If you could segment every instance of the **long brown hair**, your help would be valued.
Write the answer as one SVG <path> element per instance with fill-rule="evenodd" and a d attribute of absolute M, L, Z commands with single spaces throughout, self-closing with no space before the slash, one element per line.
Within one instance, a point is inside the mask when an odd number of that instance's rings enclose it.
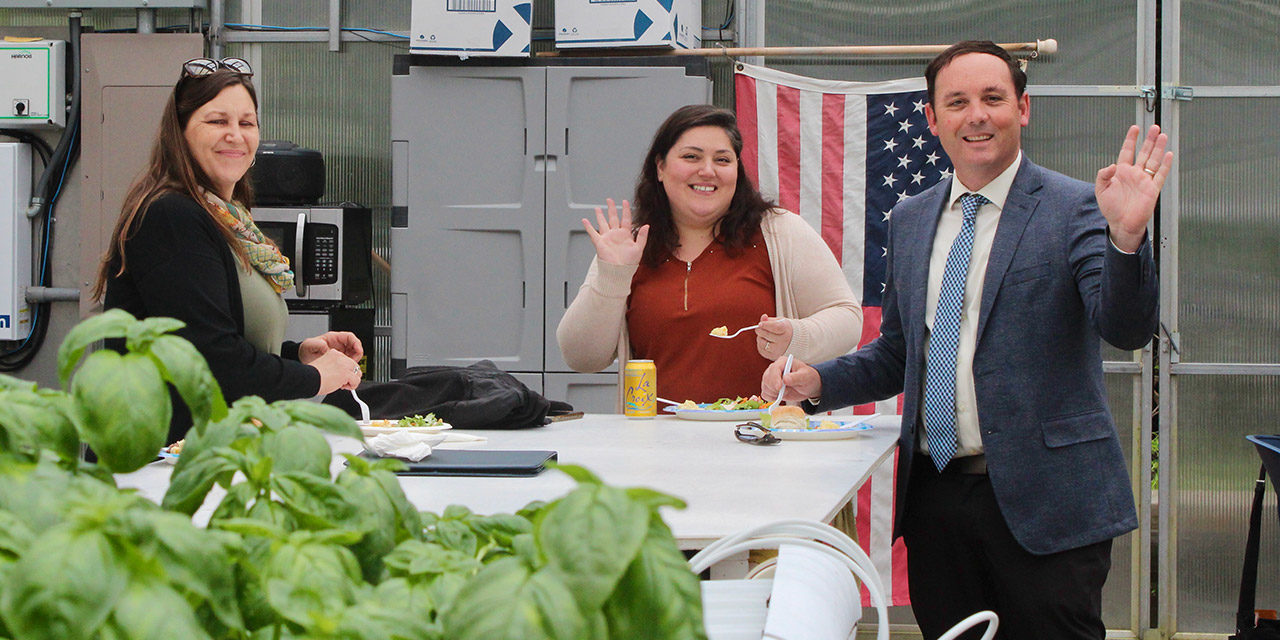
<path fill-rule="evenodd" d="M 120 217 L 114 229 L 91 295 L 96 300 L 103 296 L 108 279 L 125 273 L 125 246 L 150 204 L 166 193 L 176 193 L 188 196 L 206 210 L 216 222 L 215 211 L 202 195 L 203 190 L 217 193 L 213 183 L 194 159 L 185 137 L 185 129 L 193 113 L 217 96 L 226 88 L 239 85 L 246 88 L 256 110 L 258 106 L 255 90 L 249 77 L 226 69 L 220 69 L 210 75 L 202 77 L 183 76 L 176 84 L 164 109 L 158 134 L 152 148 L 148 165 L 145 171 L 132 185 L 122 205 Z M 253 195 L 250 177 L 248 173 L 235 183 L 232 199 L 246 206 L 252 205 Z M 247 266 L 248 256 L 229 228 L 218 222 L 217 227 L 239 260 Z"/>
<path fill-rule="evenodd" d="M 633 219 L 636 228 L 648 223 L 650 229 L 643 257 L 644 264 L 655 266 L 675 252 L 679 239 L 666 192 L 657 175 L 657 163 L 664 158 L 676 142 L 687 130 L 702 126 L 720 127 L 728 135 L 738 163 L 736 188 L 727 212 L 717 223 L 716 234 L 729 255 L 735 255 L 747 246 L 767 211 L 775 205 L 762 196 L 748 176 L 741 160 L 743 141 L 733 113 L 710 105 L 687 105 L 674 111 L 659 128 L 645 157 L 637 183 L 633 203 L 636 209 Z"/>

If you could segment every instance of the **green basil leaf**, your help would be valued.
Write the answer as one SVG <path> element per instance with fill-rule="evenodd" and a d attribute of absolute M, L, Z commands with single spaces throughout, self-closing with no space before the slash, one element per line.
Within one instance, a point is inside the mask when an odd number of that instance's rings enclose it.
<path fill-rule="evenodd" d="M 23 554 L 26 550 L 36 539 L 36 535 L 24 521 L 12 512 L 5 510 L 0 510 L 0 561 L 13 561 Z"/>
<path fill-rule="evenodd" d="M 129 638 L 140 640 L 169 640 L 173 638 L 206 639 L 210 637 L 200 625 L 194 611 L 188 602 L 172 588 L 157 580 L 135 578 L 122 593 L 112 613 L 111 624 Z"/>
<path fill-rule="evenodd" d="M 468 555 L 475 556 L 478 550 L 478 541 L 476 535 L 466 523 L 455 520 L 441 520 L 436 526 L 433 535 L 427 539 L 433 539 L 446 548 L 453 549 Z"/>
<path fill-rule="evenodd" d="M 164 379 L 173 385 L 189 409 L 193 420 L 193 428 L 200 433 L 209 422 L 225 419 L 228 410 L 221 390 L 202 355 L 188 340 L 175 336 L 159 336 L 151 343 L 149 351 L 160 370 Z"/>
<path fill-rule="evenodd" d="M 351 416 L 334 406 L 302 400 L 274 402 L 273 406 L 280 408 L 295 421 L 311 425 L 322 430 L 336 435 L 362 439 L 362 433 Z"/>
<path fill-rule="evenodd" d="M 677 509 L 684 509 L 688 506 L 685 501 L 678 497 L 648 488 L 640 487 L 631 487 L 624 490 L 631 499 L 644 505 L 654 510 L 660 507 L 671 507 Z"/>
<path fill-rule="evenodd" d="M 4 374 L 0 374 L 0 391 L 12 390 L 33 391 L 37 390 L 37 384 L 31 381 L 25 380 Z"/>
<path fill-rule="evenodd" d="M 624 490 L 606 486 L 583 484 L 552 506 L 535 528 L 534 536 L 549 565 L 558 568 L 565 576 L 583 611 L 597 610 L 609 595 L 638 552 L 648 529 L 650 510 L 628 498 Z"/>
<path fill-rule="evenodd" d="M 236 521 L 242 519 L 249 520 L 250 503 L 257 497 L 258 493 L 257 489 L 249 483 L 242 482 L 230 486 L 226 494 L 216 507 L 210 517 L 210 526 L 217 526 L 230 521 Z M 187 503 L 181 503 L 184 507 Z"/>
<path fill-rule="evenodd" d="M 12 564 L 0 589 L 0 608 L 6 625 L 15 637 L 36 640 L 89 639 L 104 622 L 128 584 L 128 573 L 105 536 L 95 531 L 74 535 L 68 527 L 48 531 L 32 544 L 22 558 Z"/>
<path fill-rule="evenodd" d="M 0 391 L 0 451 L 14 454 L 25 460 L 34 462 L 38 458 L 42 439 L 40 429 L 27 419 L 27 412 L 19 404 L 17 398 L 27 392 L 15 391 Z"/>
<path fill-rule="evenodd" d="M 191 516 L 198 510 L 219 478 L 235 472 L 236 468 L 233 462 L 206 450 L 203 454 L 192 452 L 184 445 L 178 464 L 171 476 L 169 485 L 161 503 L 163 508 Z"/>
<path fill-rule="evenodd" d="M 237 534 L 246 538 L 260 538 L 270 540 L 282 540 L 286 538 L 287 531 L 273 523 L 249 518 L 229 518 L 215 522 L 211 521 L 210 526 L 225 531 Z M 246 485 L 235 485 L 239 487 Z"/>
<path fill-rule="evenodd" d="M 220 622 L 230 628 L 241 628 L 243 624 L 238 605 L 236 591 L 235 561 L 243 551 L 239 535 L 213 529 L 201 529 L 194 526 L 189 519 L 180 515 L 166 512 L 134 512 L 133 517 L 144 520 L 148 526 L 145 538 L 139 542 L 139 546 L 145 545 L 165 569 L 172 583 L 180 592 L 192 594 L 207 603 L 212 612 Z"/>
<path fill-rule="evenodd" d="M 157 452 L 165 445 L 171 414 L 171 407 L 167 388 L 156 367 L 147 357 L 136 354 L 121 355 L 105 350 L 91 354 L 72 380 L 72 390 L 81 419 L 82 435 L 98 456 L 100 462 L 115 473 L 131 472 L 154 460 Z"/>
<path fill-rule="evenodd" d="M 472 556 L 431 543 L 415 540 L 409 540 L 401 543 L 383 558 L 389 575 L 406 579 L 413 584 L 425 584 L 442 575 L 451 574 L 469 576 L 481 569 L 481 564 Z"/>
<path fill-rule="evenodd" d="M 60 383 L 65 388 L 71 372 L 89 346 L 98 341 L 108 338 L 122 338 L 127 334 L 129 327 L 138 322 L 131 314 L 120 309 L 111 309 L 99 315 L 87 319 L 74 326 L 64 339 L 57 353 L 57 366 Z"/>
<path fill-rule="evenodd" d="M 474 519 L 472 526 L 476 532 L 487 536 L 503 547 L 510 548 L 514 537 L 521 534 L 531 533 L 533 529 L 532 523 L 524 517 L 508 514 L 497 514 L 489 516 L 481 516 Z"/>
<path fill-rule="evenodd" d="M 282 616 L 297 624 L 306 626 L 312 622 L 313 616 L 341 610 L 354 602 L 356 586 L 361 580 L 358 564 L 348 549 L 339 546 L 309 542 L 280 545 L 269 558 L 263 575 L 268 602 Z"/>
<path fill-rule="evenodd" d="M 445 635 L 452 640 L 513 640 L 576 639 L 582 636 L 587 623 L 577 605 L 565 577 L 550 567 L 534 572 L 517 559 L 507 558 L 488 565 L 456 595 L 451 606 L 443 611 Z"/>
<path fill-rule="evenodd" d="M 396 508 L 376 480 L 370 477 L 345 471 L 338 476 L 336 483 L 346 491 L 354 511 L 353 516 L 345 524 L 351 528 L 365 531 L 364 537 L 351 548 L 360 563 L 364 577 L 369 583 L 377 583 L 383 572 L 383 558 L 401 540 L 409 538 L 409 533 L 401 528 Z"/>
<path fill-rule="evenodd" d="M 638 553 L 603 608 L 608 623 L 609 637 L 613 640 L 705 640 L 705 636 L 699 578 L 692 572 L 671 531 L 659 517 L 650 519 L 648 534 Z"/>
<path fill-rule="evenodd" d="M 316 530 L 337 528 L 337 523 L 351 520 L 355 513 L 352 498 L 346 489 L 331 482 L 326 478 L 319 478 L 308 473 L 294 471 L 275 475 L 272 479 L 272 491 L 279 496 L 280 502 L 297 520 L 300 525 L 307 529 Z"/>
<path fill-rule="evenodd" d="M 126 341 L 127 349 L 132 352 L 143 352 L 149 349 L 155 340 L 166 334 L 171 333 L 186 326 L 184 322 L 170 317 L 148 317 L 140 320 L 129 327 L 126 333 Z"/>
<path fill-rule="evenodd" d="M 322 432 L 309 424 L 296 424 L 271 432 L 262 433 L 262 453 L 272 459 L 274 473 L 298 472 L 307 473 L 328 480 L 330 476 L 330 464 L 332 460 L 332 451 Z"/>
<path fill-rule="evenodd" d="M 603 481 L 593 473 L 585 468 L 577 465 L 565 464 L 557 464 L 552 467 L 568 475 L 580 484 L 591 485 L 602 485 Z"/>

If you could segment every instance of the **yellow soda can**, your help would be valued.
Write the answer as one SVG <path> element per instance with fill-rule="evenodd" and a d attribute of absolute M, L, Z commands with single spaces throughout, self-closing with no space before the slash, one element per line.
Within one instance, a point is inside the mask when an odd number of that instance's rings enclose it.
<path fill-rule="evenodd" d="M 652 360 L 628 360 L 624 370 L 624 384 L 625 388 L 624 405 L 624 415 L 630 418 L 651 418 L 656 416 L 656 368 Z"/>

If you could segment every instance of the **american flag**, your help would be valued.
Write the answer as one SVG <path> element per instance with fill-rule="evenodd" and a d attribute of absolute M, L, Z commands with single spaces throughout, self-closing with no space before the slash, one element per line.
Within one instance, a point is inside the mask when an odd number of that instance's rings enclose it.
<path fill-rule="evenodd" d="M 735 80 L 737 118 L 744 138 L 743 164 L 764 195 L 799 215 L 817 229 L 833 252 L 863 307 L 864 321 L 860 346 L 878 336 L 885 282 L 887 231 L 890 211 L 897 202 L 918 193 L 951 175 L 951 166 L 936 137 L 930 133 L 923 108 L 927 102 L 924 78 L 871 82 L 846 82 L 814 79 L 737 62 Z M 858 541 L 877 566 L 890 605 L 910 605 L 907 583 L 905 547 L 892 541 L 895 458 L 879 467 L 858 492 L 854 503 Z M 901 413 L 899 399 L 854 408 L 854 413 Z M 863 605 L 870 604 L 864 589 Z"/>

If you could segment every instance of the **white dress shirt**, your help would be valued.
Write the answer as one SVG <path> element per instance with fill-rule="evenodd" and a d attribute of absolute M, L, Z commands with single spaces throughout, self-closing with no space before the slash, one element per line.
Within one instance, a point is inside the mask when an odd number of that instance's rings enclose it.
<path fill-rule="evenodd" d="M 974 190 L 963 185 L 958 178 L 953 179 L 949 197 L 940 217 L 932 249 L 928 276 L 925 323 L 931 332 L 936 313 L 945 266 L 952 245 L 959 234 L 964 219 L 959 199 L 965 193 L 978 193 L 989 201 L 980 207 L 975 217 L 974 238 L 967 274 L 959 330 L 955 392 L 957 447 L 955 457 L 971 456 L 983 453 L 972 368 L 976 349 L 977 331 L 984 279 L 999 220 L 1022 158 L 1021 150 L 1016 159 L 1003 172 L 982 188 Z M 921 429 L 920 446 L 922 452 L 928 453 L 927 441 Z"/>

